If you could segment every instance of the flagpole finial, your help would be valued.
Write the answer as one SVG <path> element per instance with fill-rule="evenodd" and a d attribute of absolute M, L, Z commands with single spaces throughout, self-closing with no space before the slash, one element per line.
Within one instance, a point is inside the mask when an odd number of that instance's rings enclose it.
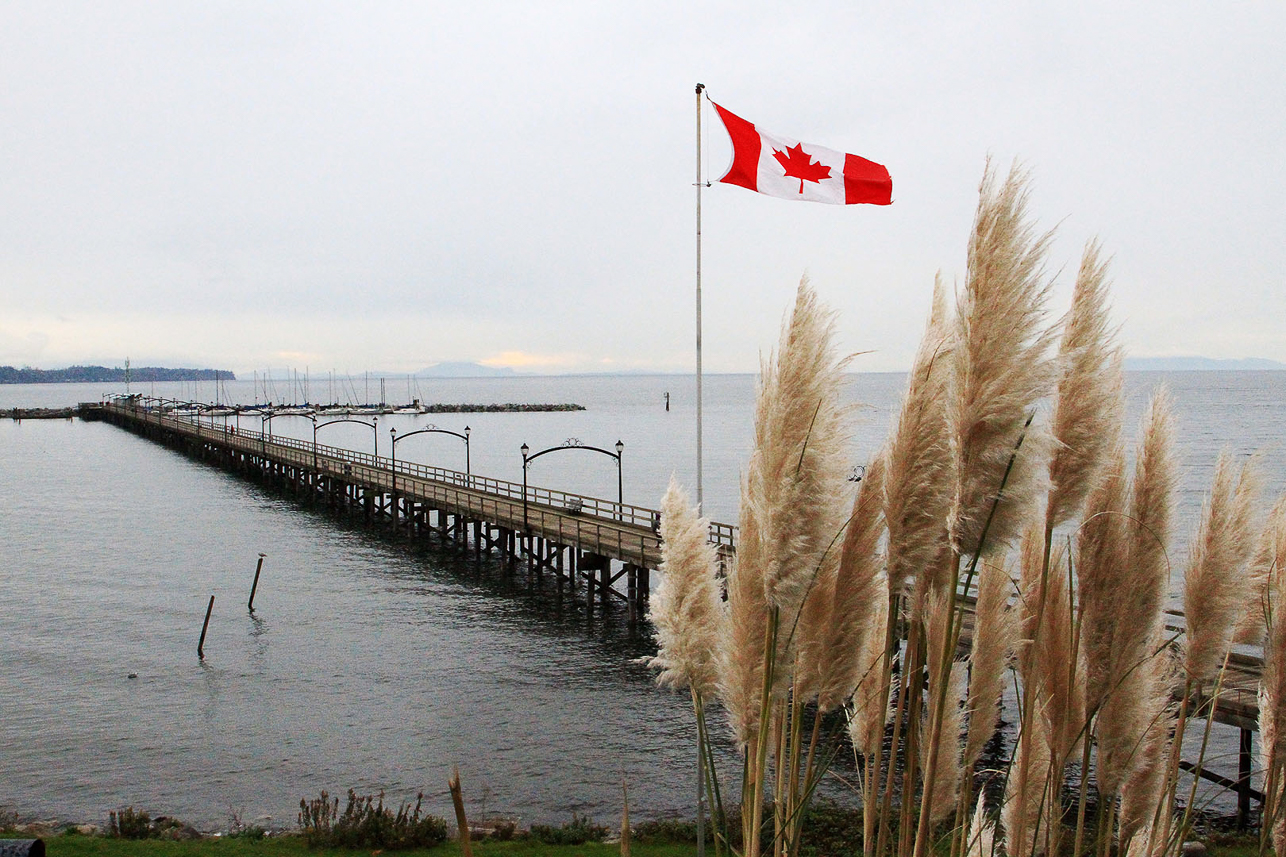
<path fill-rule="evenodd" d="M 705 87 L 703 83 L 696 83 L 696 94 L 699 95 L 702 93 Z"/>

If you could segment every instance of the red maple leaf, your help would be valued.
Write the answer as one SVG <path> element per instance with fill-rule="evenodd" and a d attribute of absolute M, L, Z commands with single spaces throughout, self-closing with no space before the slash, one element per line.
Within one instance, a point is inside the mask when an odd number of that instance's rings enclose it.
<path fill-rule="evenodd" d="M 813 163 L 812 156 L 803 151 L 801 142 L 783 152 L 775 149 L 773 157 L 783 166 L 785 176 L 800 179 L 800 191 L 802 195 L 804 181 L 818 183 L 823 179 L 830 178 L 830 167 L 824 165 L 819 162 Z"/>

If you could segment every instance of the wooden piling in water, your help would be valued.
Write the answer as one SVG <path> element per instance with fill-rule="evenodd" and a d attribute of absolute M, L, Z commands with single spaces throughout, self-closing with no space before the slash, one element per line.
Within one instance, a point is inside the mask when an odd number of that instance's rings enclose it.
<path fill-rule="evenodd" d="M 215 596 L 211 595 L 208 604 L 198 645 L 198 653 L 199 659 L 204 660 L 203 647 L 214 602 Z"/>
<path fill-rule="evenodd" d="M 257 589 L 261 571 L 266 554 L 260 552 L 257 564 L 251 591 L 249 596 L 248 605 L 249 612 L 254 613 L 253 603 Z"/>

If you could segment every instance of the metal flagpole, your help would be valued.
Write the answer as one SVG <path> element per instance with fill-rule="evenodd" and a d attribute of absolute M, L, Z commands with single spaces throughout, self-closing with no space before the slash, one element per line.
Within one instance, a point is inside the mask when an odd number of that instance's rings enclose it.
<path fill-rule="evenodd" d="M 701 198 L 702 194 L 701 123 L 703 84 L 697 83 L 696 88 L 696 306 L 696 488 L 698 509 L 703 509 L 703 456 L 702 433 L 702 335 L 701 290 Z M 705 856 L 703 748 L 698 737 L 697 840 L 697 857 Z"/>
<path fill-rule="evenodd" d="M 704 88 L 699 82 L 696 86 L 696 126 L 697 132 L 696 153 L 696 488 L 698 509 L 703 507 L 703 454 L 702 431 L 702 321 L 701 276 L 702 261 L 701 250 L 701 209 L 702 187 L 701 150 L 701 100 Z"/>

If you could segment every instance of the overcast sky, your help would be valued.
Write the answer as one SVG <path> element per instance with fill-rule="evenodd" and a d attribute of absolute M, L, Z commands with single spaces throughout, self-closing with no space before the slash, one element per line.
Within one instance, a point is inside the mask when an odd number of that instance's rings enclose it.
<path fill-rule="evenodd" d="M 690 370 L 693 362 L 695 83 L 728 109 L 773 132 L 865 156 L 890 168 L 896 201 L 890 207 L 798 204 L 719 184 L 704 192 L 705 367 L 712 371 L 755 371 L 803 272 L 840 313 L 841 343 L 868 370 L 905 369 L 921 331 L 936 270 L 958 281 L 984 159 L 1022 159 L 1033 172 L 1033 213 L 1042 227 L 1055 227 L 1056 310 L 1063 310 L 1082 245 L 1096 234 L 1113 257 L 1114 308 L 1131 356 L 1286 357 L 1286 167 L 1286 5 L 1277 3 L 839 3 L 151 2 L 74 3 L 14 0 L 0 9 L 0 362 L 48 367 L 131 358 L 135 365 L 411 371 L 443 361 L 476 361 L 528 371 Z M 722 174 L 731 150 L 712 109 L 706 112 L 711 177 Z"/>

